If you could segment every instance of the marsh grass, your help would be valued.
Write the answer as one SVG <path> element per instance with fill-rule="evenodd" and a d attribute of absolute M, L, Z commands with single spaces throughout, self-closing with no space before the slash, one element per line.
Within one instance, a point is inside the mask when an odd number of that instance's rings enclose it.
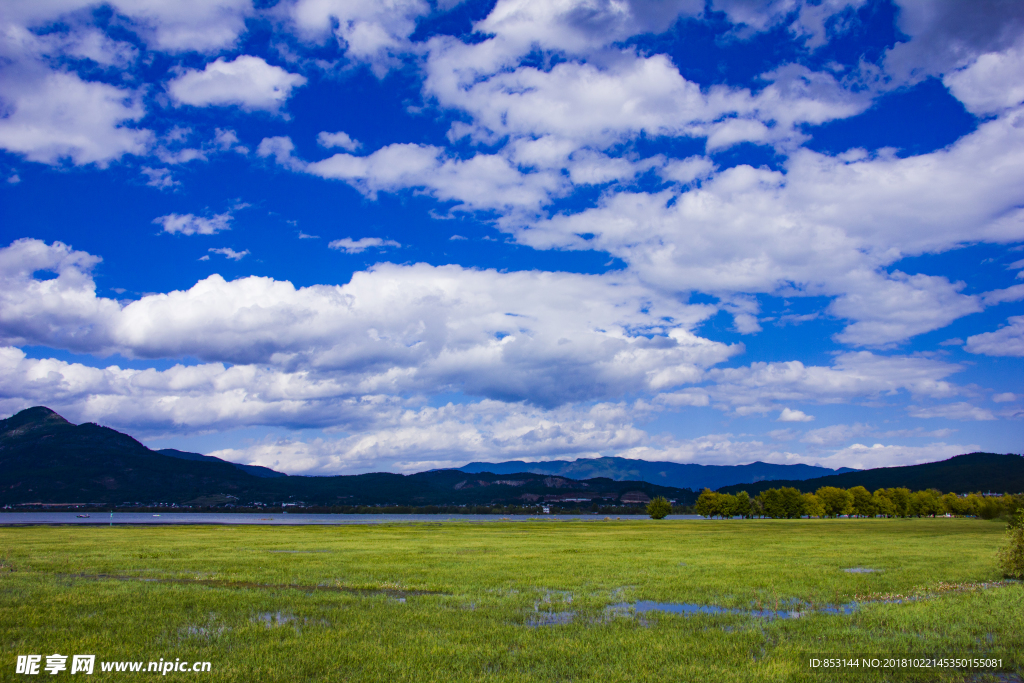
<path fill-rule="evenodd" d="M 1004 536 L 1002 524 L 964 519 L 797 520 L 514 522 L 318 527 L 45 527 L 0 529 L 0 555 L 7 570 L 0 572 L 0 680 L 14 679 L 15 654 L 92 653 L 100 660 L 154 660 L 162 657 L 213 661 L 212 681 L 601 681 L 965 680 L 966 674 L 950 671 L 807 674 L 807 655 L 997 654 L 1018 670 L 1024 665 L 1024 585 L 1002 583 L 995 556 Z M 847 604 L 859 598 L 914 597 L 901 603 L 867 603 L 852 615 L 813 613 L 799 619 L 765 620 L 739 614 L 693 615 L 609 612 L 608 605 L 642 600 L 707 604 L 740 609 L 780 609 L 792 604 L 820 606 Z M 167 680 L 195 680 L 200 674 L 170 674 Z M 871 567 L 880 572 L 849 573 L 850 567 Z"/>

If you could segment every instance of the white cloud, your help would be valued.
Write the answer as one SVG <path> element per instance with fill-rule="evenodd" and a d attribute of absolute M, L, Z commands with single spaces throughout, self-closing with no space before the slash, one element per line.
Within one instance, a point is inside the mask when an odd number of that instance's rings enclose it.
<path fill-rule="evenodd" d="M 286 10 L 299 34 L 310 40 L 320 41 L 333 33 L 345 48 L 348 59 L 368 63 L 378 76 L 383 76 L 392 67 L 398 64 L 398 56 L 411 49 L 408 38 L 416 28 L 416 19 L 431 12 L 431 6 L 423 0 L 298 0 Z"/>
<path fill-rule="evenodd" d="M 841 318 L 856 320 L 836 336 L 839 341 L 853 345 L 878 345 L 904 340 L 917 334 L 944 327 L 954 320 L 983 309 L 978 297 L 959 294 L 965 286 L 964 282 L 951 283 L 944 277 L 919 274 L 911 275 L 896 271 L 883 279 L 873 273 L 861 276 L 876 281 L 839 297 L 829 307 L 829 312 Z"/>
<path fill-rule="evenodd" d="M 130 17 L 150 47 L 171 52 L 182 52 L 191 51 L 210 52 L 234 45 L 240 35 L 245 29 L 245 19 L 254 14 L 251 0 L 176 0 L 172 2 L 153 2 L 149 0 L 114 0 L 111 4 Z"/>
<path fill-rule="evenodd" d="M 494 141 L 506 135 L 536 138 L 548 135 L 572 142 L 576 148 L 587 145 L 603 148 L 643 132 L 653 136 L 709 137 L 708 149 L 719 149 L 744 141 L 772 144 L 803 138 L 793 128 L 802 123 L 817 123 L 858 113 L 870 103 L 864 95 L 854 95 L 840 86 L 831 74 L 814 72 L 793 64 L 762 76 L 770 84 L 754 96 L 750 91 L 717 86 L 704 90 L 696 83 L 686 80 L 665 54 L 642 57 L 630 51 L 606 55 L 603 63 L 562 62 L 546 70 L 527 65 L 507 70 L 494 40 L 468 46 L 454 39 L 432 41 L 424 90 L 446 107 L 456 108 L 472 115 L 472 124 L 458 124 L 451 133 L 458 137 L 469 135 L 475 140 Z"/>
<path fill-rule="evenodd" d="M 169 169 L 163 168 L 152 168 L 144 166 L 139 170 L 148 178 L 147 185 L 161 189 L 170 189 L 181 184 L 174 179 Z"/>
<path fill-rule="evenodd" d="M 681 304 L 675 297 L 655 295 L 627 275 L 616 273 L 601 276 L 531 271 L 504 273 L 447 266 L 377 264 L 372 270 L 356 273 L 347 285 L 296 288 L 290 283 L 252 276 L 230 282 L 214 274 L 187 290 L 150 295 L 122 306 L 115 301 L 98 297 L 88 271 L 99 259 L 59 244 L 49 246 L 37 240 L 21 240 L 0 251 L 0 320 L 4 320 L 2 343 L 44 345 L 91 353 L 120 353 L 128 357 L 167 358 L 190 356 L 205 362 L 262 363 L 297 371 L 303 369 L 344 384 L 353 394 L 463 391 L 469 395 L 552 406 L 579 400 L 598 400 L 632 391 L 665 391 L 701 378 L 704 370 L 739 352 L 741 347 L 708 341 L 689 331 L 715 311 L 711 306 Z M 60 272 L 58 279 L 38 280 L 32 274 L 45 269 Z"/>
<path fill-rule="evenodd" d="M 708 406 L 710 403 L 708 392 L 703 389 L 687 389 L 681 391 L 670 393 L 661 393 L 654 397 L 654 403 L 675 407 L 686 406 Z"/>
<path fill-rule="evenodd" d="M 813 421 L 814 417 L 806 414 L 799 410 L 791 409 L 787 407 L 781 411 L 777 421 L 782 422 L 806 422 Z"/>
<path fill-rule="evenodd" d="M 393 240 L 385 240 L 381 238 L 365 237 L 358 240 L 353 240 L 350 238 L 344 238 L 332 241 L 327 245 L 331 249 L 340 250 L 350 254 L 356 254 L 361 253 L 371 248 L 381 248 L 389 246 L 401 247 L 401 244 Z"/>
<path fill-rule="evenodd" d="M 245 250 L 238 252 L 228 247 L 223 248 L 212 248 L 208 249 L 209 252 L 223 255 L 227 258 L 233 260 L 238 261 L 250 254 L 250 250 Z"/>
<path fill-rule="evenodd" d="M 844 343 L 883 346 L 944 326 L 958 317 L 980 310 L 982 304 L 1010 298 L 1012 293 L 990 293 L 984 302 L 943 277 L 884 270 L 905 256 L 946 251 L 967 241 L 1010 242 L 1024 239 L 1024 211 L 1017 208 L 1024 199 L 1024 125 L 1024 110 L 988 122 L 947 149 L 908 158 L 851 154 L 837 159 L 802 149 L 789 157 L 784 173 L 742 166 L 719 172 L 686 192 L 666 190 L 656 193 L 608 191 L 593 209 L 524 222 L 498 223 L 520 242 L 540 249 L 596 249 L 623 259 L 647 284 L 672 291 L 703 291 L 711 294 L 754 293 L 837 296 L 829 311 L 851 323 L 839 337 Z"/>
<path fill-rule="evenodd" d="M 621 404 L 600 404 L 590 407 L 569 407 L 544 411 L 521 404 L 511 404 L 485 400 L 474 404 L 390 411 L 384 414 L 378 413 L 372 426 L 343 438 L 302 441 L 293 439 L 268 440 L 246 448 L 217 451 L 216 455 L 230 460 L 259 464 L 307 474 L 331 474 L 339 472 L 379 471 L 382 464 L 393 470 L 412 472 L 433 468 L 460 466 L 470 460 L 547 459 L 554 457 L 593 457 L 609 450 L 616 451 L 635 446 L 646 440 L 647 434 L 630 424 L 634 416 L 629 406 Z"/>
<path fill-rule="evenodd" d="M 993 396 L 992 400 L 997 403 L 1010 402 L 1017 400 L 1017 396 L 1013 393 L 1009 392 L 1003 392 L 1005 393 L 1000 393 Z"/>
<path fill-rule="evenodd" d="M 215 130 L 214 143 L 221 151 L 233 151 L 243 155 L 248 154 L 250 150 L 243 145 L 241 145 L 237 134 L 234 130 L 217 128 Z"/>
<path fill-rule="evenodd" d="M 2 91 L 6 104 L 6 116 L 0 118 L 0 148 L 38 162 L 55 165 L 66 158 L 78 165 L 93 163 L 103 166 L 128 154 L 144 154 L 152 141 L 152 132 L 127 126 L 142 118 L 144 110 L 136 93 L 103 83 L 82 81 L 76 74 L 61 72 L 24 74 L 12 80 L 9 68 Z"/>
<path fill-rule="evenodd" d="M 881 356 L 862 351 L 838 355 L 831 367 L 807 366 L 799 361 L 771 363 L 758 362 L 746 367 L 709 369 L 704 377 L 715 384 L 706 388 L 715 404 L 731 408 L 741 415 L 782 410 L 784 403 L 799 402 L 838 403 L 861 399 L 875 399 L 907 391 L 914 395 L 942 398 L 955 395 L 959 389 L 945 379 L 960 370 L 959 366 L 928 358 L 909 356 Z"/>
<path fill-rule="evenodd" d="M 982 54 L 970 65 L 960 70 L 946 74 L 943 81 L 953 95 L 962 102 L 970 112 L 980 115 L 997 113 L 1020 104 L 1024 101 L 1024 48 L 1011 48 L 1003 52 L 998 52 Z"/>
<path fill-rule="evenodd" d="M 151 222 L 161 225 L 164 231 L 171 234 L 179 233 L 185 235 L 211 235 L 231 229 L 230 224 L 232 217 L 230 213 L 216 214 L 208 218 L 187 214 L 176 214 L 172 213 L 155 219 Z"/>
<path fill-rule="evenodd" d="M 894 85 L 901 85 L 909 81 L 916 81 L 932 75 L 942 74 L 968 63 L 977 55 L 1005 50 L 1018 41 L 1024 26 L 1024 10 L 1020 3 L 995 0 L 950 0 L 946 2 L 934 2 L 930 0 L 899 0 L 898 26 L 901 32 L 912 39 L 905 42 L 899 42 L 887 52 L 884 62 L 886 71 L 895 79 Z"/>
<path fill-rule="evenodd" d="M 807 431 L 801 438 L 801 442 L 819 446 L 829 446 L 846 442 L 871 430 L 867 425 L 857 423 L 852 425 L 838 424 Z"/>
<path fill-rule="evenodd" d="M 977 407 L 965 402 L 959 402 L 951 404 L 924 407 L 918 406 L 908 406 L 908 412 L 912 417 L 921 418 L 938 418 L 962 420 L 988 421 L 997 419 L 989 410 Z"/>
<path fill-rule="evenodd" d="M 922 446 L 887 445 L 876 443 L 870 446 L 858 443 L 836 451 L 829 455 L 816 458 L 814 462 L 819 462 L 822 466 L 834 468 L 849 467 L 860 469 L 914 465 L 946 459 L 961 454 L 980 451 L 981 447 L 976 444 L 950 444 L 938 442 Z"/>
<path fill-rule="evenodd" d="M 351 138 L 347 133 L 343 132 L 329 133 L 325 131 L 321 131 L 317 136 L 317 141 L 320 146 L 327 148 L 341 148 L 351 152 L 357 150 L 361 145 L 359 142 Z"/>
<path fill-rule="evenodd" d="M 1003 289 L 990 291 L 981 295 L 984 304 L 987 306 L 995 305 L 999 303 L 1019 301 L 1024 299 L 1024 284 L 1020 285 L 1016 285 Z"/>
<path fill-rule="evenodd" d="M 259 57 L 243 55 L 230 62 L 220 58 L 206 65 L 203 71 L 188 69 L 167 84 L 167 91 L 177 102 L 195 106 L 220 106 L 237 105 L 247 110 L 261 110 L 276 113 L 290 96 L 293 89 L 306 84 L 306 78 L 269 64 Z"/>
<path fill-rule="evenodd" d="M 232 46 L 245 28 L 245 19 L 255 13 L 251 0 L 176 0 L 172 2 L 155 2 L 151 0 L 112 0 L 106 3 L 127 20 L 128 27 L 137 32 L 151 49 L 172 52 L 198 51 L 207 52 Z M 95 0 L 54 0 L 46 2 L 29 2 L 7 3 L 5 7 L 5 18 L 12 24 L 25 27 L 36 27 L 58 24 L 61 20 L 74 26 L 80 12 L 96 6 Z M 87 32 L 86 37 L 71 37 L 72 47 L 84 56 L 93 57 L 97 50 L 104 50 L 103 45 L 92 46 Z M 100 52 L 98 61 L 103 63 L 104 53 Z"/>
<path fill-rule="evenodd" d="M 409 144 L 391 144 L 363 157 L 340 153 L 318 162 L 307 163 L 293 156 L 294 144 L 286 136 L 262 139 L 257 151 L 260 156 L 273 158 L 282 166 L 325 178 L 343 180 L 371 198 L 376 198 L 378 191 L 395 192 L 406 189 L 421 189 L 443 201 L 456 201 L 471 209 L 538 209 L 566 182 L 557 174 L 548 172 L 523 174 L 503 156 L 479 154 L 466 160 L 446 158 L 442 149 L 433 146 Z"/>
<path fill-rule="evenodd" d="M 993 356 L 1024 356 L 1024 316 L 1015 316 L 1008 318 L 1007 325 L 995 331 L 971 336 L 967 338 L 965 349 L 972 353 Z"/>

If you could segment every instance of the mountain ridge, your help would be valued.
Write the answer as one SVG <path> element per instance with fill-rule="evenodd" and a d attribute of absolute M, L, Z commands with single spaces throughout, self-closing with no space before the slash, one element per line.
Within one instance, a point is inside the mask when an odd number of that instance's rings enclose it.
<path fill-rule="evenodd" d="M 974 452 L 934 462 L 915 465 L 880 468 L 839 474 L 812 479 L 739 484 L 718 488 L 721 493 L 735 493 L 744 490 L 752 496 L 768 488 L 791 487 L 806 492 L 812 492 L 823 486 L 846 488 L 861 486 L 873 491 L 879 488 L 904 487 L 916 490 L 935 488 L 944 492 L 965 493 L 983 491 L 1018 493 L 1024 492 L 1024 455 Z"/>
<path fill-rule="evenodd" d="M 528 505 L 544 503 L 599 504 L 634 504 L 662 495 L 688 505 L 697 498 L 694 491 L 647 483 L 594 478 L 584 481 L 524 473 L 509 475 L 469 474 L 452 469 L 411 474 L 377 473 L 313 477 L 291 476 L 255 466 L 242 466 L 213 457 L 171 449 L 152 451 L 130 436 L 93 423 L 74 425 L 46 407 L 33 407 L 0 422 L 0 504 L 54 503 L 185 503 L 212 496 L 234 500 L 240 504 L 286 502 L 332 506 L 383 505 Z"/>
<path fill-rule="evenodd" d="M 780 465 L 758 461 L 744 465 L 707 465 L 640 460 L 607 456 L 599 458 L 583 458 L 530 463 L 522 461 L 508 461 L 497 463 L 473 462 L 455 469 L 469 473 L 490 472 L 496 474 L 509 474 L 513 472 L 526 472 L 571 477 L 577 479 L 604 477 L 621 480 L 638 480 L 698 491 L 705 487 L 715 489 L 732 484 L 751 483 L 766 480 L 798 480 L 856 471 L 850 468 L 833 469 L 803 464 Z"/>

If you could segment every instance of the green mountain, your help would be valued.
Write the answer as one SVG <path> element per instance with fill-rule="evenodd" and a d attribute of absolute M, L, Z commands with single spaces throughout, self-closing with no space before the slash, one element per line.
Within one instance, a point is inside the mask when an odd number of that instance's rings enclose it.
<path fill-rule="evenodd" d="M 642 502 L 659 494 L 687 505 L 696 499 L 694 491 L 640 482 L 596 478 L 585 481 L 526 473 L 508 475 L 470 474 L 451 469 L 407 475 L 386 473 L 325 477 L 288 476 L 265 468 L 242 466 L 199 454 L 150 450 L 128 435 L 91 423 L 74 425 L 46 407 L 33 407 L 0 422 L 0 506 L 33 503 L 183 503 L 206 497 L 231 497 L 239 503 L 302 502 L 309 505 L 462 505 L 561 503 L 577 505 Z"/>
<path fill-rule="evenodd" d="M 707 465 L 649 461 L 616 457 L 595 458 L 579 458 L 573 461 L 558 460 L 532 463 L 513 461 L 493 463 L 473 462 L 456 469 L 469 473 L 488 472 L 498 474 L 526 472 L 582 479 L 605 477 L 616 480 L 649 481 L 660 485 L 700 490 L 706 487 L 714 489 L 733 484 L 774 480 L 801 480 L 857 470 L 846 468 L 833 469 L 802 464 L 783 465 L 758 462 L 742 465 Z"/>
<path fill-rule="evenodd" d="M 1024 492 L 1024 457 L 1014 454 L 1000 454 L 976 452 L 957 456 L 946 460 L 918 465 L 864 470 L 803 480 L 777 481 L 768 481 L 751 484 L 737 484 L 719 488 L 719 492 L 730 493 L 747 491 L 751 496 L 769 488 L 792 487 L 805 492 L 812 492 L 823 486 L 846 488 L 861 486 L 873 491 L 879 488 L 904 487 L 914 490 L 934 488 L 944 492 L 966 493 L 980 491 L 984 492 L 1015 493 Z"/>

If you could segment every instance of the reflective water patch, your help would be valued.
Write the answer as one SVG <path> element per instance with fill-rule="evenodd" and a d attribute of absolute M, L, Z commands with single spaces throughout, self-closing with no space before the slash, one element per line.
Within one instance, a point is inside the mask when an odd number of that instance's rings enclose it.
<path fill-rule="evenodd" d="M 853 603 L 835 606 L 831 605 L 815 607 L 797 602 L 792 609 L 741 609 L 694 603 L 670 603 L 650 601 L 638 601 L 634 603 L 620 603 L 609 606 L 605 609 L 614 615 L 623 616 L 653 612 L 662 612 L 689 616 L 705 614 L 710 615 L 740 615 L 766 619 L 790 619 L 804 617 L 816 612 L 832 614 L 850 614 L 857 610 L 859 604 Z"/>
<path fill-rule="evenodd" d="M 568 610 L 563 612 L 538 612 L 530 616 L 526 621 L 526 625 L 532 627 L 563 625 L 571 623 L 576 613 Z"/>

